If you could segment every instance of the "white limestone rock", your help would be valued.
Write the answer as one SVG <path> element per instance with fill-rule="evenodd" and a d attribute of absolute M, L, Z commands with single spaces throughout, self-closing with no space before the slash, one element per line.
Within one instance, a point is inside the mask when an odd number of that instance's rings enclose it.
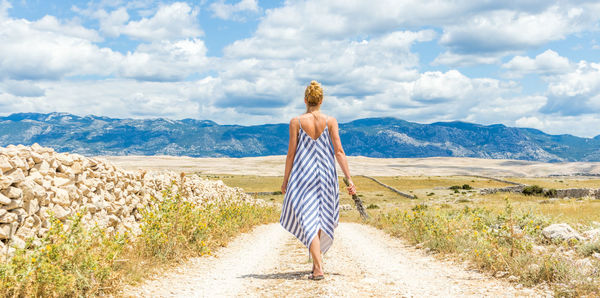
<path fill-rule="evenodd" d="M 1 224 L 0 225 L 0 240 L 9 239 L 10 239 L 14 232 L 14 229 L 16 229 L 17 223 L 3 223 Z"/>
<path fill-rule="evenodd" d="M 54 197 L 52 197 L 51 202 L 62 206 L 68 206 L 70 205 L 69 194 L 66 190 L 59 188 L 55 187 L 51 187 L 54 194 Z"/>
<path fill-rule="evenodd" d="M 600 240 L 600 228 L 595 228 L 597 229 L 594 229 L 583 232 L 583 236 L 589 240 L 594 241 Z"/>
<path fill-rule="evenodd" d="M 18 215 L 14 213 L 10 212 L 6 212 L 4 215 L 0 216 L 0 223 L 12 223 L 17 221 L 18 219 Z"/>
<path fill-rule="evenodd" d="M 8 171 L 4 173 L 4 175 L 12 178 L 13 183 L 19 183 L 23 181 L 24 181 L 25 177 L 23 170 L 19 168 L 15 169 L 13 169 Z"/>
<path fill-rule="evenodd" d="M 42 162 L 36 163 L 36 164 L 33 168 L 37 170 L 40 174 L 45 175 L 49 173 L 51 168 L 49 162 L 45 160 L 40 161 Z"/>
<path fill-rule="evenodd" d="M 565 223 L 555 224 L 550 225 L 542 230 L 542 235 L 548 239 L 555 240 L 566 240 L 575 239 L 580 241 L 585 239 L 569 225 Z"/>
<path fill-rule="evenodd" d="M 13 167 L 6 156 L 2 155 L 0 155 L 0 173 L 4 173 L 8 171 L 13 169 Z"/>
<path fill-rule="evenodd" d="M 0 206 L 5 205 L 7 205 L 11 203 L 11 199 L 5 196 L 4 194 L 0 193 Z"/>
<path fill-rule="evenodd" d="M 73 165 L 74 162 L 72 157 L 68 154 L 66 153 L 62 153 L 64 154 L 58 154 L 57 153 L 56 158 L 60 163 L 62 165 L 69 166 Z"/>
<path fill-rule="evenodd" d="M 23 195 L 23 191 L 19 188 L 15 187 L 10 187 L 2 191 L 2 194 L 11 199 L 21 199 Z"/>

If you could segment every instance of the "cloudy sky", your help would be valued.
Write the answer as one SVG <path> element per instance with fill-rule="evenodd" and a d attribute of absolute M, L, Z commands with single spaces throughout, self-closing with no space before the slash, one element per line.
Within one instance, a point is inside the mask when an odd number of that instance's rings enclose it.
<path fill-rule="evenodd" d="M 568 133 L 586 137 L 600 135 L 600 2 L 594 1 L 504 0 L 434 0 L 371 0 L 291 1 L 231 0 L 177 2 L 144 0 L 130 1 L 111 0 L 95 1 L 0 0 L 0 115 L 18 112 L 67 112 L 79 115 L 93 114 L 113 117 L 152 118 L 156 117 L 210 119 L 222 124 L 284 123 L 304 110 L 303 89 L 313 79 L 321 81 L 325 89 L 324 111 L 344 122 L 359 118 L 389 116 L 422 123 L 457 120 L 486 124 L 500 123 L 511 126 L 532 127 L 554 134 Z"/>

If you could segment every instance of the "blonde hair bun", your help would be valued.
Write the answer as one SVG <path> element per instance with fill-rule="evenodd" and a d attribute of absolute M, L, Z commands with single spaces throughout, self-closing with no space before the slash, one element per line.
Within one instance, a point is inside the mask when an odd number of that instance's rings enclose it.
<path fill-rule="evenodd" d="M 317 81 L 313 80 L 309 83 L 311 84 L 306 88 L 305 93 L 305 98 L 307 101 L 309 106 L 314 106 L 318 105 L 322 102 L 323 98 L 323 91 L 321 86 Z"/>

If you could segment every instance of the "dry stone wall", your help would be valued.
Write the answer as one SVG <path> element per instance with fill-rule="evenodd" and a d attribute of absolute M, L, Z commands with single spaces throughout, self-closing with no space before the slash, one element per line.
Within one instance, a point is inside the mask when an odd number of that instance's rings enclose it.
<path fill-rule="evenodd" d="M 201 204 L 226 200 L 239 200 L 263 204 L 261 200 L 254 200 L 239 188 L 228 187 L 221 181 L 206 180 L 196 176 L 184 176 L 171 171 L 157 172 L 131 172 L 116 167 L 105 160 L 85 157 L 77 154 L 57 153 L 51 148 L 46 148 L 35 144 L 30 147 L 10 145 L 0 149 L 0 259 L 10 255 L 15 247 L 24 247 L 26 239 L 43 237 L 50 225 L 50 213 L 68 225 L 68 217 L 79 212 L 83 213 L 83 222 L 89 226 L 98 225 L 110 232 L 120 232 L 129 231 L 135 234 L 139 232 L 140 211 L 153 202 L 151 197 L 162 198 L 162 191 L 172 186 L 172 192 L 178 191 L 184 199 Z"/>

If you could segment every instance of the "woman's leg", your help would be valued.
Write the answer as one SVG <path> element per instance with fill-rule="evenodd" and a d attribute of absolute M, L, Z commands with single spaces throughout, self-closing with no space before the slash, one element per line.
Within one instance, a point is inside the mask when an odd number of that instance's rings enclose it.
<path fill-rule="evenodd" d="M 320 248 L 320 238 L 321 230 L 319 230 L 317 237 L 314 238 L 310 245 L 310 246 L 309 250 L 313 260 L 313 274 L 314 276 L 323 275 L 322 264 L 322 260 Z"/>

